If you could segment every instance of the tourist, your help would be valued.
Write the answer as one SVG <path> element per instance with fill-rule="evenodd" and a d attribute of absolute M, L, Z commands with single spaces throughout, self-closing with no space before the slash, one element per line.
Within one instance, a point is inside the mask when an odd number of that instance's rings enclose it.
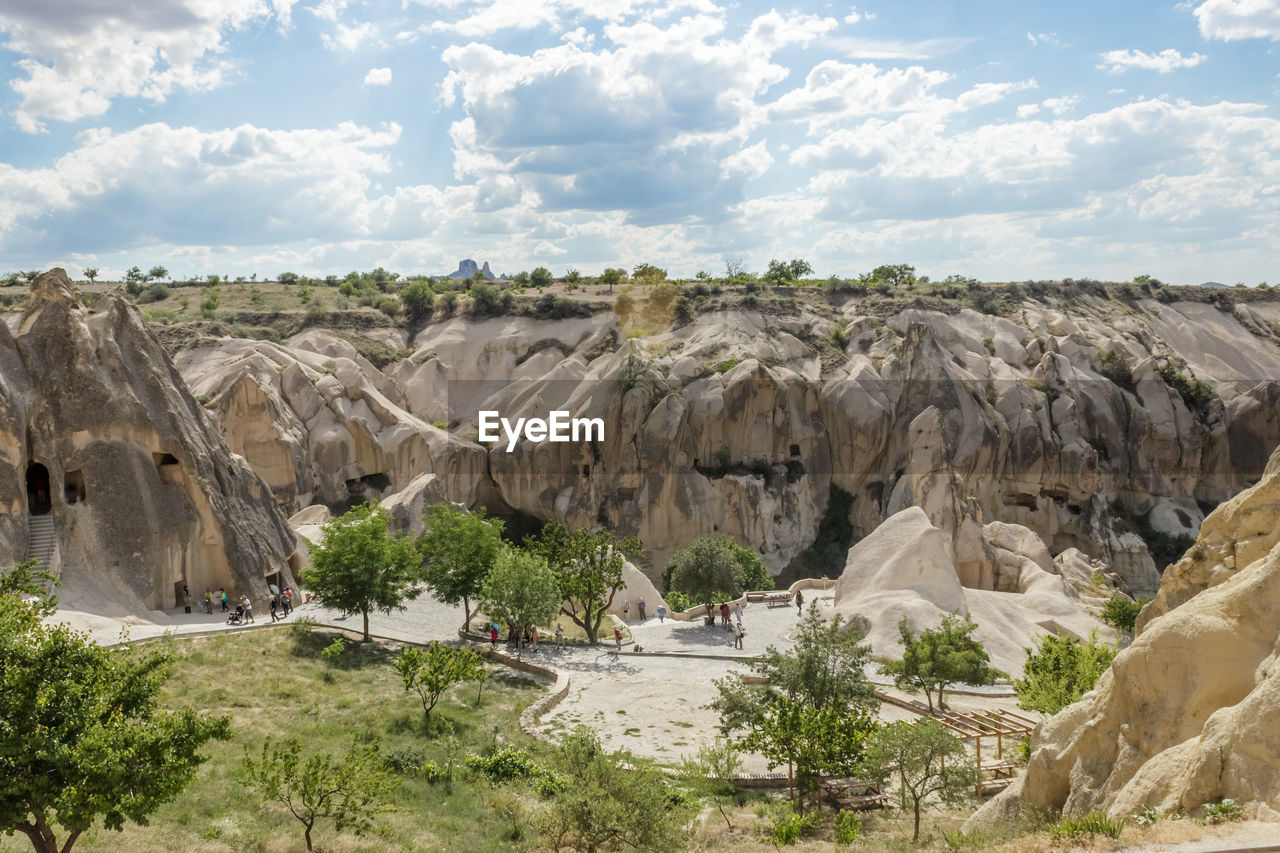
<path fill-rule="evenodd" d="M 291 587 L 287 586 L 284 589 L 282 596 L 282 603 L 284 615 L 287 616 L 291 614 L 292 608 L 291 600 L 292 598 L 292 592 Z"/>
<path fill-rule="evenodd" d="M 735 602 L 733 610 L 736 622 L 740 625 L 742 622 L 742 607 L 740 602 Z"/>
<path fill-rule="evenodd" d="M 248 596 L 242 596 L 241 605 L 243 607 L 244 621 L 248 623 L 253 623 L 255 622 L 252 611 L 252 603 Z"/>
<path fill-rule="evenodd" d="M 184 584 L 183 589 L 183 594 L 182 596 L 185 613 L 189 614 L 192 612 L 191 607 L 190 596 L 188 587 Z"/>
<path fill-rule="evenodd" d="M 656 611 L 661 623 L 664 622 L 666 613 L 667 613 L 665 605 L 660 603 Z"/>
<path fill-rule="evenodd" d="M 730 621 L 730 609 L 727 602 L 722 602 L 720 606 L 721 624 L 727 627 Z"/>
<path fill-rule="evenodd" d="M 229 602 L 228 595 L 224 588 L 220 588 L 219 593 L 221 604 L 221 611 L 226 613 L 229 609 Z"/>
<path fill-rule="evenodd" d="M 797 590 L 795 594 L 795 601 L 798 611 L 798 615 L 802 615 L 803 611 L 803 598 L 801 590 Z"/>
<path fill-rule="evenodd" d="M 625 623 L 629 617 L 629 610 L 630 604 L 629 599 L 625 599 L 623 605 L 623 619 Z"/>
<path fill-rule="evenodd" d="M 539 633 L 536 625 L 532 627 L 531 636 L 531 650 L 536 653 L 538 651 L 539 637 Z"/>
<path fill-rule="evenodd" d="M 555 632 L 555 641 L 557 647 L 563 649 L 565 646 L 565 634 L 564 629 L 561 623 L 557 621 Z"/>
<path fill-rule="evenodd" d="M 706 613 L 704 623 L 705 626 L 714 626 L 715 622 L 715 617 L 713 612 L 711 603 L 706 603 Z"/>
<path fill-rule="evenodd" d="M 622 641 L 623 637 L 619 627 L 615 625 L 614 628 L 614 633 L 616 645 L 616 649 L 619 654 L 621 650 Z"/>
<path fill-rule="evenodd" d="M 638 602 L 638 612 L 640 621 L 643 622 L 647 616 L 645 614 L 646 604 L 643 598 L 640 598 Z"/>
<path fill-rule="evenodd" d="M 743 649 L 743 642 L 744 632 L 740 621 L 735 624 L 733 631 L 735 640 L 735 648 L 740 650 Z"/>
<path fill-rule="evenodd" d="M 279 601 L 277 596 L 273 595 L 270 600 L 269 607 L 271 619 L 273 623 L 280 621 L 280 616 L 278 615 L 279 605 Z"/>
<path fill-rule="evenodd" d="M 499 629 L 496 623 L 490 622 L 490 633 L 491 649 L 495 651 L 499 637 Z"/>
<path fill-rule="evenodd" d="M 204 604 L 207 615 L 212 615 L 213 611 L 213 596 L 211 588 L 207 588 L 204 597 Z"/>

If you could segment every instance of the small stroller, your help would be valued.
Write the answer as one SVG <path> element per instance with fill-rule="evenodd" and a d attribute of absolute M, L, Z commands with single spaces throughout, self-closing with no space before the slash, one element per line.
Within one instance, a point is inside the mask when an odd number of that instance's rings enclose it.
<path fill-rule="evenodd" d="M 243 623 L 244 615 L 242 605 L 237 605 L 230 613 L 227 620 L 227 624 L 234 625 L 238 625 Z"/>

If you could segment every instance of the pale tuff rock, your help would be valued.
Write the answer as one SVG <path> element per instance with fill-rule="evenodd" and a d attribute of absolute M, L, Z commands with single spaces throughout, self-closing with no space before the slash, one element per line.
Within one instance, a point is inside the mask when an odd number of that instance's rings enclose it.
<path fill-rule="evenodd" d="M 67 607 L 118 605 L 128 611 L 167 610 L 180 603 L 183 582 L 190 588 L 192 603 L 210 587 L 247 594 L 261 602 L 267 595 L 266 575 L 289 584 L 293 536 L 261 479 L 221 440 L 131 301 L 113 293 L 99 297 L 92 312 L 85 310 L 64 271 L 55 269 L 37 278 L 16 336 L 0 327 L 0 452 L 7 464 L 0 465 L 0 505 L 7 507 L 0 525 L 0 559 L 10 563 L 25 556 L 31 513 L 48 507 L 58 545 L 53 561 L 64 582 L 58 594 Z M 28 493 L 28 471 L 33 473 L 39 494 Z"/>
<path fill-rule="evenodd" d="M 1120 654 L 1092 692 L 1045 723 L 1033 740 L 1033 755 L 1025 777 L 974 815 L 974 825 L 1008 817 L 1028 808 L 1076 814 L 1099 809 L 1124 817 L 1149 804 L 1163 811 L 1187 810 L 1227 797 L 1248 804 L 1247 812 L 1273 820 L 1280 809 L 1280 731 L 1275 724 L 1280 707 L 1280 554 L 1276 541 L 1280 453 L 1275 454 L 1261 483 L 1218 508 L 1204 522 L 1199 543 L 1165 575 L 1158 598 L 1142 612 L 1142 628 L 1132 645 Z"/>
<path fill-rule="evenodd" d="M 424 474 L 414 479 L 403 490 L 385 498 L 380 502 L 383 509 L 389 513 L 393 530 L 398 534 L 416 537 L 422 534 L 425 528 L 424 518 L 430 506 L 449 502 L 443 483 L 436 474 Z"/>
<path fill-rule="evenodd" d="M 945 614 L 971 615 L 979 626 L 975 633 L 988 649 L 995 666 L 1017 675 L 1025 660 L 1024 650 L 1046 632 L 1085 637 L 1092 631 L 1110 632 L 1082 608 L 1051 560 L 1043 543 L 1031 530 L 995 521 L 981 529 L 979 549 L 993 558 L 993 563 L 976 567 L 979 584 L 964 583 L 952 558 L 951 537 L 933 525 L 921 507 L 910 507 L 889 518 L 877 530 L 851 548 L 835 590 L 835 611 L 868 637 L 875 655 L 891 657 L 901 653 L 899 622 L 904 618 L 915 633 L 938 625 Z"/>
<path fill-rule="evenodd" d="M 378 374 L 333 342 L 305 335 L 286 346 L 229 341 L 184 352 L 179 364 L 192 388 L 212 396 L 211 406 L 234 443 L 288 507 L 343 498 L 348 481 L 384 473 L 394 493 L 425 472 L 439 475 L 451 500 L 523 512 L 575 526 L 605 525 L 645 540 L 655 578 L 675 550 L 697 537 L 722 533 L 758 551 L 771 571 L 780 572 L 812 542 L 835 486 L 852 495 L 849 520 L 860 537 L 906 506 L 918 506 L 949 537 L 952 557 L 963 583 L 1000 590 L 1005 582 L 981 575 L 1000 565 L 982 533 L 994 521 L 1032 530 L 1054 554 L 1073 548 L 1104 563 L 1135 596 L 1154 595 L 1159 575 L 1142 539 L 1130 529 L 1115 505 L 1165 534 L 1194 534 L 1203 510 L 1249 485 L 1280 435 L 1280 361 L 1269 331 L 1280 323 L 1280 303 L 1258 302 L 1235 314 L 1197 303 L 1139 302 L 1129 306 L 1085 296 L 1069 305 L 1026 300 L 1015 319 L 911 309 L 883 318 L 865 316 L 866 301 L 851 299 L 835 322 L 800 304 L 788 313 L 737 308 L 697 314 L 687 326 L 631 339 L 610 312 L 564 319 L 458 317 L 428 325 L 413 342 L 415 353 Z M 604 443 L 521 445 L 513 452 L 474 445 L 477 412 L 496 409 L 505 417 L 546 417 L 551 408 L 605 420 Z M 1212 385 L 1223 399 L 1195 414 L 1156 371 L 1165 362 Z M 1135 376 L 1131 390 L 1104 379 L 1101 352 L 1114 351 Z M 836 354 L 827 343 L 838 324 L 849 340 Z M 430 423 L 446 424 L 449 437 L 432 431 Z"/>
<path fill-rule="evenodd" d="M 377 498 L 383 492 L 397 492 L 426 471 L 438 474 L 452 499 L 472 504 L 485 476 L 485 451 L 407 413 L 394 383 L 360 356 L 344 341 L 310 333 L 285 346 L 268 342 L 227 339 L 206 342 L 180 353 L 176 361 L 196 394 L 206 398 L 229 444 L 266 480 L 280 504 L 294 510 L 315 502 L 342 503 L 350 496 Z"/>
<path fill-rule="evenodd" d="M 1184 604 L 1203 590 L 1226 581 L 1238 570 L 1250 565 L 1269 554 L 1280 540 L 1280 452 L 1272 456 L 1261 481 L 1218 507 L 1205 519 L 1195 546 L 1177 563 L 1167 568 L 1158 595 L 1140 614 L 1137 628 L 1140 633 L 1156 618 Z"/>
<path fill-rule="evenodd" d="M 642 598 L 646 603 L 646 618 L 654 618 L 659 605 L 666 606 L 660 592 L 642 571 L 629 561 L 623 561 L 623 585 L 617 590 L 607 612 L 622 618 L 624 605 L 630 605 L 626 615 L 631 621 L 639 618 L 638 604 Z"/>

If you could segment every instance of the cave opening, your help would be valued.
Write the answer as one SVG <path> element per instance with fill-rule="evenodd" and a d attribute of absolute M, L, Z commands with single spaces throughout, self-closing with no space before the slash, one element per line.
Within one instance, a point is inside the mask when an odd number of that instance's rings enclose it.
<path fill-rule="evenodd" d="M 76 471 L 66 472 L 64 480 L 64 487 L 66 503 L 71 505 L 85 501 L 87 496 L 83 472 L 77 469 Z"/>
<path fill-rule="evenodd" d="M 52 503 L 50 487 L 50 476 L 47 467 L 37 462 L 31 462 L 26 471 L 26 484 L 28 511 L 30 515 L 45 515 L 51 511 Z"/>

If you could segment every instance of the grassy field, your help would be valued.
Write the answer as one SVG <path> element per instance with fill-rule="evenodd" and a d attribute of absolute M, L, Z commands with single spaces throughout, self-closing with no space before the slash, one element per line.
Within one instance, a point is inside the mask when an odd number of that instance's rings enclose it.
<path fill-rule="evenodd" d="M 242 764 L 246 746 L 259 754 L 264 737 L 299 737 L 305 751 L 345 752 L 354 737 L 377 737 L 383 752 L 406 746 L 423 747 L 429 760 L 443 763 L 448 731 L 459 741 L 461 756 L 495 742 L 527 747 L 533 742 L 518 729 L 518 712 L 545 692 L 546 685 L 494 668 L 477 704 L 477 686 L 463 685 L 433 711 L 429 735 L 423 732 L 423 713 L 416 693 L 406 693 L 391 664 L 399 649 L 391 644 L 349 642 L 337 667 L 325 663 L 317 653 L 332 637 L 320 629 L 300 642 L 287 628 L 182 642 L 173 646 L 180 658 L 166 690 L 167 704 L 191 706 L 232 717 L 234 739 L 205 748 L 211 756 L 188 791 L 153 815 L 150 827 L 127 824 L 121 833 L 95 827 L 78 841 L 76 851 L 295 851 L 304 849 L 300 824 L 278 805 L 264 805 L 245 782 Z M 318 848 L 328 851 L 488 851 L 519 847 L 503 837 L 509 831 L 486 803 L 499 793 L 481 781 L 456 781 L 450 794 L 420 778 L 406 778 L 390 808 L 378 818 L 385 834 L 360 837 L 335 834 L 331 822 L 321 822 L 313 834 Z M 0 837 L 1 851 L 30 850 L 29 842 L 21 836 Z"/>

